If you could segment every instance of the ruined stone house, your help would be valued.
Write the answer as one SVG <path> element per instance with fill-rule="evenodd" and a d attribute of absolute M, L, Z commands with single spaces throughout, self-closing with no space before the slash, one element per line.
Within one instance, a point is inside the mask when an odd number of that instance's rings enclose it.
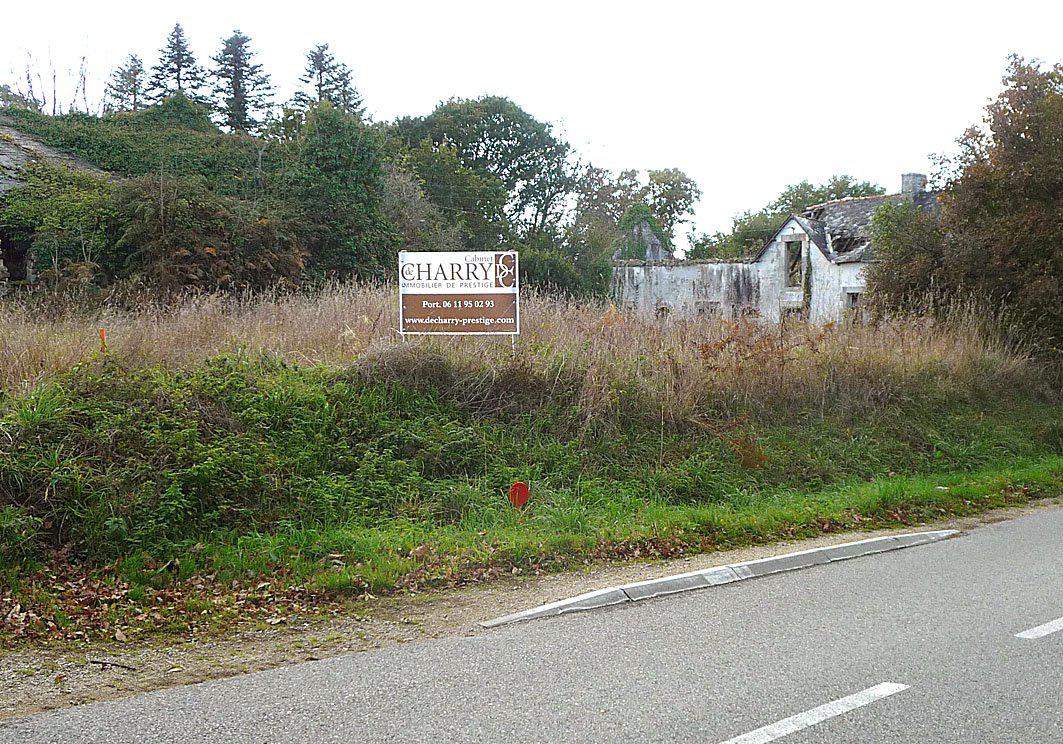
<path fill-rule="evenodd" d="M 866 283 L 865 272 L 875 253 L 870 234 L 871 218 L 877 208 L 887 202 L 909 201 L 921 208 L 936 208 L 938 193 L 926 191 L 927 179 L 923 174 L 903 174 L 900 194 L 845 198 L 808 207 L 803 213 L 792 215 L 754 257 L 736 261 L 658 259 L 614 261 L 612 287 L 615 300 L 622 306 L 648 316 L 679 316 L 756 317 L 775 322 L 789 316 L 804 317 L 817 324 L 858 316 Z"/>
<path fill-rule="evenodd" d="M 10 127 L 0 124 L 0 195 L 22 184 L 20 170 L 29 164 L 42 161 L 74 168 L 99 172 L 97 167 L 87 162 L 49 147 L 35 139 Z M 0 294 L 8 284 L 20 282 L 32 283 L 34 276 L 32 257 L 29 241 L 0 226 Z"/>

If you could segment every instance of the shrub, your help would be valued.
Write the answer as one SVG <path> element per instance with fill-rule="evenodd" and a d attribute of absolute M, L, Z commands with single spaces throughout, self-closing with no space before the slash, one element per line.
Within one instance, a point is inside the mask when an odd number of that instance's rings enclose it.
<path fill-rule="evenodd" d="M 324 102 L 311 109 L 293 145 L 291 158 L 286 162 L 278 183 L 307 250 L 307 269 L 317 276 L 379 275 L 392 266 L 396 238 L 382 216 L 383 179 L 381 147 L 376 135 L 355 116 Z"/>
<path fill-rule="evenodd" d="M 115 253 L 122 256 L 122 264 L 111 276 L 140 276 L 153 286 L 168 292 L 184 288 L 207 289 L 261 287 L 280 282 L 295 282 L 302 271 L 305 254 L 293 234 L 293 230 L 266 205 L 259 205 L 211 192 L 201 180 L 145 176 L 129 180 L 116 186 L 111 206 Z"/>
<path fill-rule="evenodd" d="M 111 185 L 105 175 L 44 163 L 36 163 L 25 168 L 22 173 L 23 185 L 4 193 L 0 199 L 0 227 L 10 238 L 30 244 L 41 279 L 54 283 L 64 279 L 90 280 L 97 272 L 113 270 L 113 260 L 106 238 L 106 226 L 113 213 L 110 201 Z"/>
<path fill-rule="evenodd" d="M 40 532 L 42 520 L 17 507 L 0 506 L 0 569 L 16 568 L 37 557 L 40 546 Z"/>

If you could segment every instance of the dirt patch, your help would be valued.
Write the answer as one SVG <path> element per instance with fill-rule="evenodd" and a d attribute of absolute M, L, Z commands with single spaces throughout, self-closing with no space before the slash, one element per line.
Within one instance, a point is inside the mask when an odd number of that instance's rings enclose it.
<path fill-rule="evenodd" d="M 53 649 L 26 648 L 6 654 L 0 661 L 0 719 L 52 709 L 117 698 L 165 687 L 195 683 L 348 653 L 454 635 L 484 633 L 478 622 L 601 587 L 771 556 L 782 553 L 918 529 L 950 529 L 969 530 L 1063 504 L 1063 499 L 1055 498 L 1029 505 L 902 529 L 844 533 L 657 562 L 587 565 L 581 569 L 545 576 L 514 576 L 484 584 L 437 593 L 416 594 L 368 600 L 362 616 L 342 615 L 307 623 L 240 630 L 226 638 L 206 638 L 166 644 L 82 644 L 75 648 Z"/>

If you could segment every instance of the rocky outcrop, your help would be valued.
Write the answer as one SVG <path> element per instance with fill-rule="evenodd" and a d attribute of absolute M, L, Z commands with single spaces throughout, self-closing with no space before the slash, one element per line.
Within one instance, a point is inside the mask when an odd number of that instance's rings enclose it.
<path fill-rule="evenodd" d="M 99 168 L 88 162 L 57 150 L 42 143 L 33 137 L 8 126 L 0 124 L 0 193 L 15 187 L 21 183 L 19 172 L 27 164 L 44 161 L 67 166 L 78 169 L 102 172 Z"/>

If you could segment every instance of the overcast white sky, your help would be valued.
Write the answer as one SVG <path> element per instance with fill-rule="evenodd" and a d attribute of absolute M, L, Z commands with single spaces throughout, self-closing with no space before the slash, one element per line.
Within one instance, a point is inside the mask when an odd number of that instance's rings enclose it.
<path fill-rule="evenodd" d="M 1063 2 L 1012 0 L 1006 3 L 907 1 L 879 2 L 678 2 L 483 1 L 296 3 L 186 0 L 180 3 L 114 2 L 7 2 L 0 16 L 0 77 L 7 78 L 25 66 L 27 51 L 46 64 L 49 55 L 62 76 L 86 54 L 97 93 L 110 69 L 131 51 L 141 55 L 149 67 L 174 22 L 181 21 L 201 62 L 215 52 L 221 38 L 237 28 L 250 35 L 282 96 L 290 95 L 310 46 L 325 41 L 352 69 L 374 120 L 428 113 L 442 98 L 505 94 L 539 118 L 553 122 L 586 160 L 611 169 L 678 167 L 697 180 L 705 193 L 696 213 L 699 230 L 725 229 L 736 212 L 764 205 L 788 183 L 846 173 L 897 190 L 901 171 L 931 171 L 928 155 L 947 151 L 997 91 L 1009 52 L 1057 62 L 1063 55 Z"/>

